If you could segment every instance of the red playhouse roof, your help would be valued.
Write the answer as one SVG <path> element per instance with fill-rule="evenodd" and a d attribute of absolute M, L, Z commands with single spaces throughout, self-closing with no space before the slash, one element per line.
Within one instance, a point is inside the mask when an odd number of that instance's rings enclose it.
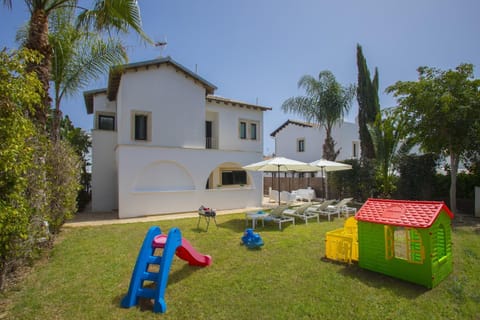
<path fill-rule="evenodd" d="M 441 211 L 445 210 L 452 220 L 453 214 L 445 204 L 444 202 L 432 201 L 417 201 L 397 200 L 375 199 L 369 198 L 360 209 L 355 216 L 358 221 L 362 221 L 388 225 L 393 225 L 406 227 L 427 228 L 431 226 Z"/>

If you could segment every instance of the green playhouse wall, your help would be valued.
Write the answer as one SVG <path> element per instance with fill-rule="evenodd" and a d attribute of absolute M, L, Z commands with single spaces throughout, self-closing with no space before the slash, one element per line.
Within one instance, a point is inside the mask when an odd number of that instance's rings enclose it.
<path fill-rule="evenodd" d="M 451 220 L 447 213 L 442 211 L 431 228 L 432 258 L 431 256 L 432 270 L 432 287 L 435 287 L 453 271 L 452 242 L 451 236 L 452 232 L 451 227 Z M 444 232 L 440 231 L 443 227 Z"/>
<path fill-rule="evenodd" d="M 452 270 L 451 241 L 451 232 L 450 219 L 446 213 L 442 212 L 431 228 L 425 229 L 420 228 L 416 229 L 422 240 L 425 252 L 425 257 L 422 264 L 412 263 L 403 259 L 394 258 L 386 259 L 386 249 L 384 225 L 360 221 L 358 223 L 359 266 L 366 269 L 384 274 L 431 288 L 435 286 L 449 274 Z M 443 231 L 438 231 L 443 224 Z M 446 245 L 438 245 L 439 242 Z"/>

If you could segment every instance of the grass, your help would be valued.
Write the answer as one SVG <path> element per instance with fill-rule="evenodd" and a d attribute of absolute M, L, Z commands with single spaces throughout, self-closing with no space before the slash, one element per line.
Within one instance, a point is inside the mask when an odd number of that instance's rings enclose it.
<path fill-rule="evenodd" d="M 9 301 L 8 308 L 3 314 L 6 319 L 241 319 L 472 319 L 480 315 L 480 236 L 473 227 L 464 226 L 455 229 L 453 236 L 454 248 L 454 273 L 432 290 L 352 266 L 323 261 L 325 233 L 343 225 L 344 219 L 336 219 L 332 222 L 287 225 L 281 232 L 276 225 L 267 223 L 264 229 L 257 229 L 266 244 L 259 250 L 250 250 L 239 244 L 245 225 L 243 213 L 217 217 L 218 229 L 212 223 L 208 232 L 196 230 L 196 218 L 157 222 L 165 234 L 171 227 L 179 227 L 183 235 L 199 251 L 212 256 L 213 264 L 207 268 L 192 267 L 176 257 L 173 262 L 166 293 L 167 313 L 153 314 L 150 301 L 142 301 L 139 307 L 124 309 L 119 307 L 120 301 L 127 291 L 131 274 L 139 248 L 151 223 L 141 223 L 64 229 L 58 242 L 48 258 L 38 263 L 18 287 L 4 294 L 3 298 Z"/>

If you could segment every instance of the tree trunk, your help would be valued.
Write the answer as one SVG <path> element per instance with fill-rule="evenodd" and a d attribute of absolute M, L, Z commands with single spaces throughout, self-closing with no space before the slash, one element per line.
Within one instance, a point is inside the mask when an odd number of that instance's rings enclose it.
<path fill-rule="evenodd" d="M 335 142 L 332 137 L 331 135 L 332 129 L 327 126 L 325 127 L 326 131 L 326 137 L 323 146 L 323 153 L 322 157 L 327 160 L 331 161 L 335 161 L 337 156 L 338 156 L 339 151 L 335 153 Z"/>
<path fill-rule="evenodd" d="M 7 264 L 5 261 L 1 261 L 0 264 L 0 292 L 2 292 L 4 291 L 6 282 L 7 274 L 8 269 Z"/>
<path fill-rule="evenodd" d="M 457 213 L 456 196 L 456 188 L 457 174 L 459 162 L 459 158 L 457 154 L 453 152 L 450 152 L 450 164 L 451 170 L 450 174 L 451 178 L 450 191 L 450 210 L 455 214 Z"/>
<path fill-rule="evenodd" d="M 35 113 L 31 115 L 31 118 L 36 120 L 36 124 L 42 131 L 46 131 L 46 127 L 48 111 L 50 107 L 51 101 L 49 93 L 49 86 L 52 50 L 49 44 L 48 35 L 48 14 L 43 10 L 34 10 L 29 23 L 29 31 L 26 44 L 26 48 L 34 50 L 38 52 L 42 55 L 41 59 L 39 63 L 31 63 L 27 66 L 27 70 L 35 72 L 42 84 L 43 90 L 42 94 L 43 98 L 41 104 L 35 106 Z"/>
<path fill-rule="evenodd" d="M 51 124 L 52 124 L 51 129 L 51 139 L 54 143 L 60 140 L 60 124 L 62 116 L 62 113 L 60 109 L 59 99 L 55 99 L 55 108 L 53 112 Z"/>

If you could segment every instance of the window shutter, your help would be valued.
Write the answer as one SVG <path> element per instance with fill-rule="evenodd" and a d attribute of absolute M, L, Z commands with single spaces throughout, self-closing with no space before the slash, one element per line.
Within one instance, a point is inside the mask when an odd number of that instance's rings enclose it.
<path fill-rule="evenodd" d="M 394 231 L 392 227 L 388 226 L 384 226 L 385 242 L 385 256 L 388 261 L 394 257 Z"/>

